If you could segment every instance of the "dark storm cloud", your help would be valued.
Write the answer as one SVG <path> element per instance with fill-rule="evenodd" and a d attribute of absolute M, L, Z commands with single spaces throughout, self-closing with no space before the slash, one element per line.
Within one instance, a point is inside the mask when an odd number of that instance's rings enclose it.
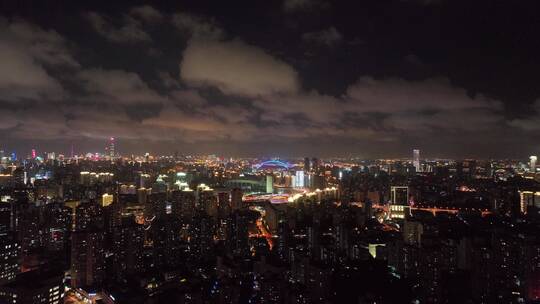
<path fill-rule="evenodd" d="M 76 77 L 80 81 L 86 93 L 81 99 L 90 103 L 95 102 L 102 103 L 125 104 L 134 104 L 161 103 L 164 101 L 164 97 L 158 94 L 153 90 L 149 88 L 147 84 L 136 73 L 119 70 L 89 69 L 79 71 Z"/>
<path fill-rule="evenodd" d="M 151 41 L 151 36 L 141 28 L 141 24 L 135 19 L 125 14 L 120 24 L 114 24 L 113 20 L 112 20 L 95 12 L 87 12 L 85 17 L 97 33 L 110 41 L 118 43 L 133 42 L 146 42 Z"/>
<path fill-rule="evenodd" d="M 285 12 L 289 13 L 301 11 L 308 11 L 312 10 L 325 8 L 329 6 L 329 4 L 324 1 L 320 0 L 285 0 L 283 3 L 283 8 Z"/>
<path fill-rule="evenodd" d="M 149 5 L 144 5 L 142 6 L 134 7 L 130 9 L 130 15 L 136 17 L 140 18 L 147 22 L 153 23 L 154 22 L 158 22 L 162 21 L 164 17 L 162 13 L 157 10 L 153 7 Z"/>
<path fill-rule="evenodd" d="M 403 156 L 414 146 L 442 156 L 503 155 L 530 154 L 521 150 L 516 152 L 509 147 L 524 146 L 525 138 L 538 139 L 540 103 L 516 101 L 531 110 L 523 115 L 512 115 L 513 106 L 507 94 L 496 94 L 500 87 L 487 88 L 459 74 L 437 62 L 447 54 L 427 44 L 439 42 L 430 35 L 434 25 L 427 16 L 426 26 L 421 29 L 400 21 L 401 15 L 409 16 L 417 9 L 431 11 L 442 9 L 450 4 L 403 1 L 392 4 L 369 3 L 361 10 L 356 7 L 359 19 L 343 14 L 336 18 L 329 15 L 344 10 L 336 3 L 331 5 L 323 1 L 287 0 L 275 6 L 270 5 L 263 11 L 245 3 L 245 8 L 251 14 L 239 14 L 219 5 L 214 9 L 224 14 L 209 14 L 204 4 L 161 8 L 145 5 L 110 11 L 96 7 L 78 9 L 75 15 L 87 17 L 82 20 L 73 20 L 73 29 L 53 23 L 45 24 L 24 17 L 0 19 L 0 62 L 3 70 L 0 74 L 0 94 L 1 110 L 0 133 L 13 143 L 42 140 L 53 144 L 63 140 L 99 143 L 112 136 L 137 151 L 149 146 L 158 151 L 179 150 L 220 153 L 265 154 L 270 153 L 381 156 Z M 317 10 L 322 19 L 296 18 L 293 29 L 276 21 Z M 396 24 L 390 25 L 373 16 L 364 16 L 370 11 L 385 10 Z M 92 42 L 82 39 L 80 33 L 90 31 L 94 37 Z M 402 38 L 393 31 L 401 26 L 408 27 Z M 252 28 L 244 24 L 259 24 Z"/>
<path fill-rule="evenodd" d="M 223 38 L 225 34 L 224 30 L 219 27 L 214 20 L 200 16 L 199 16 L 181 12 L 177 13 L 172 16 L 172 22 L 179 30 L 183 31 L 187 31 L 191 36 L 196 38 L 211 39 L 218 39 Z"/>
<path fill-rule="evenodd" d="M 0 100 L 9 101 L 32 100 L 40 100 L 45 99 L 56 100 L 61 98 L 66 94 L 59 82 L 49 74 L 46 67 L 57 66 L 77 67 L 78 63 L 74 60 L 69 52 L 64 39 L 56 32 L 52 30 L 47 31 L 22 20 L 15 20 L 11 22 L 4 18 L 0 18 L 0 60 L 3 71 L 0 75 Z"/>
<path fill-rule="evenodd" d="M 340 43 L 343 39 L 342 34 L 334 27 L 330 27 L 330 28 L 315 32 L 311 32 L 303 34 L 302 38 L 306 41 L 323 45 L 332 46 Z"/>

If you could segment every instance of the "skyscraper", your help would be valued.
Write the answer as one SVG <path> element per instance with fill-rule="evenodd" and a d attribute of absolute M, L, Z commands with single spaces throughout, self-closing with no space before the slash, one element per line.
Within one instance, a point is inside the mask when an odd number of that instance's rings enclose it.
<path fill-rule="evenodd" d="M 536 172 L 536 166 L 537 156 L 530 156 L 530 172 Z"/>
<path fill-rule="evenodd" d="M 273 176 L 271 175 L 267 175 L 266 178 L 266 192 L 269 193 L 273 193 Z"/>
<path fill-rule="evenodd" d="M 413 152 L 413 165 L 415 168 L 416 172 L 420 172 L 420 150 L 418 149 L 414 149 Z"/>
<path fill-rule="evenodd" d="M 19 262 L 21 246 L 17 241 L 13 240 L 9 237 L 3 236 L 0 242 L 0 283 L 5 283 L 14 280 L 16 276 L 20 271 L 20 267 Z"/>
<path fill-rule="evenodd" d="M 102 231 L 77 231 L 72 234 L 71 253 L 71 262 L 72 284 L 75 287 L 98 285 L 103 281 L 105 273 L 105 251 L 103 247 L 104 235 Z"/>
<path fill-rule="evenodd" d="M 297 170 L 295 174 L 295 183 L 293 186 L 296 188 L 303 188 L 305 184 L 303 183 L 305 182 L 304 179 L 305 179 L 304 175 L 304 171 L 300 170 Z"/>
<path fill-rule="evenodd" d="M 409 190 L 408 186 L 391 186 L 390 217 L 393 219 L 403 219 L 407 216 L 405 215 L 410 212 L 409 203 Z"/>
<path fill-rule="evenodd" d="M 115 141 L 114 137 L 110 137 L 108 150 L 111 160 L 113 160 L 115 156 Z"/>

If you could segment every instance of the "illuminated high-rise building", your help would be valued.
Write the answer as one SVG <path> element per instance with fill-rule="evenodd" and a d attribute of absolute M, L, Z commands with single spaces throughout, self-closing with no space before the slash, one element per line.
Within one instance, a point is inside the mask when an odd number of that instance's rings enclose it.
<path fill-rule="evenodd" d="M 269 193 L 273 193 L 273 176 L 271 175 L 267 175 L 266 178 L 266 192 Z"/>
<path fill-rule="evenodd" d="M 62 272 L 54 270 L 46 270 L 36 269 L 38 270 L 27 271 L 18 275 L 16 279 L 11 283 L 0 286 L 0 303 L 14 303 L 12 304 L 27 303 L 54 304 L 63 303 L 64 293 L 64 282 L 63 284 L 64 275 Z"/>
<path fill-rule="evenodd" d="M 19 243 L 4 235 L 0 243 L 0 265 L 2 266 L 0 269 L 0 283 L 4 284 L 5 283 L 14 280 L 17 275 L 20 271 L 19 259 L 20 255 L 21 247 Z"/>
<path fill-rule="evenodd" d="M 407 186 L 392 186 L 391 189 L 390 215 L 391 218 L 396 219 L 405 219 L 406 214 L 410 212 L 409 199 L 409 190 Z"/>
<path fill-rule="evenodd" d="M 36 150 L 34 149 L 31 150 L 32 158 L 33 159 L 35 159 L 37 156 Z"/>
<path fill-rule="evenodd" d="M 102 207 L 104 207 L 108 206 L 114 202 L 114 195 L 112 194 L 108 194 L 106 193 L 102 195 L 102 199 L 101 203 Z"/>
<path fill-rule="evenodd" d="M 295 172 L 295 182 L 294 187 L 297 188 L 303 188 L 305 184 L 304 181 L 304 171 L 300 170 Z"/>
<path fill-rule="evenodd" d="M 520 212 L 524 214 L 527 214 L 529 207 L 540 208 L 540 191 L 521 190 L 519 191 L 518 191 L 520 198 Z"/>
<path fill-rule="evenodd" d="M 530 172 L 536 172 L 536 168 L 537 156 L 530 156 L 530 161 L 529 165 L 530 167 Z"/>
<path fill-rule="evenodd" d="M 114 160 L 115 154 L 115 141 L 114 137 L 110 137 L 108 149 L 109 155 L 112 161 L 113 158 Z"/>
<path fill-rule="evenodd" d="M 413 152 L 413 165 L 415 168 L 416 172 L 420 172 L 421 169 L 420 164 L 420 150 L 418 149 L 414 149 Z"/>

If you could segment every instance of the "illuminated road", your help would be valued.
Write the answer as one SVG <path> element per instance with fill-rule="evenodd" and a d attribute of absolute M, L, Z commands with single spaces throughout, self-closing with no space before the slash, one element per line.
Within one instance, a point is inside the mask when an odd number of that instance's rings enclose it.
<path fill-rule="evenodd" d="M 64 304 L 87 304 L 83 299 L 78 296 L 72 291 L 68 291 L 65 296 L 64 299 Z"/>
<path fill-rule="evenodd" d="M 252 202 L 269 201 L 273 204 L 277 204 L 288 203 L 290 195 L 286 194 L 248 194 L 250 195 L 245 195 L 242 200 L 245 202 L 251 203 Z"/>
<path fill-rule="evenodd" d="M 472 208 L 465 208 L 461 209 L 455 208 L 451 208 L 431 207 L 411 207 L 411 210 L 419 210 L 431 212 L 434 215 L 439 212 L 444 212 L 454 214 L 456 214 L 461 211 L 466 211 L 481 212 L 481 216 L 483 216 L 490 215 L 492 212 L 486 209 Z M 381 209 L 385 211 L 386 212 L 390 211 L 387 209 L 389 209 L 388 205 L 378 205 L 374 204 L 372 208 Z"/>

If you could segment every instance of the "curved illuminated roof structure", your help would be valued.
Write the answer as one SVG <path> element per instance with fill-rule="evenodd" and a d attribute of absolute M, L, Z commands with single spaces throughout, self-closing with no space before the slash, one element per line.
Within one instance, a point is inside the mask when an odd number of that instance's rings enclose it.
<path fill-rule="evenodd" d="M 265 168 L 279 168 L 288 169 L 292 167 L 289 163 L 277 160 L 268 160 L 254 166 L 258 169 Z"/>

